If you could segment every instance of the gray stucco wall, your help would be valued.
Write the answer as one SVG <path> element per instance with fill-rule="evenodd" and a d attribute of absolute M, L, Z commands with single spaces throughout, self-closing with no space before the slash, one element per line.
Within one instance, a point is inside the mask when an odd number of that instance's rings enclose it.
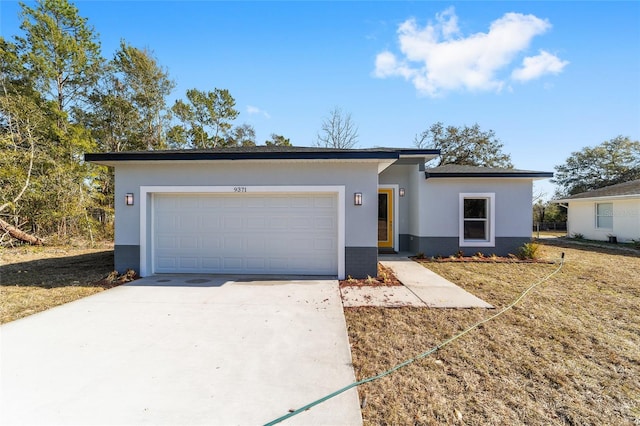
<path fill-rule="evenodd" d="M 345 252 L 345 269 L 347 277 L 358 278 L 377 277 L 377 261 L 378 249 L 376 245 L 375 247 L 346 247 Z"/>
<path fill-rule="evenodd" d="M 148 241 L 140 242 L 140 186 L 294 186 L 343 185 L 345 189 L 345 247 L 360 248 L 368 248 L 377 247 L 377 190 L 378 186 L 377 161 L 280 161 L 149 162 L 131 163 L 121 163 L 116 166 L 115 181 L 115 241 L 117 258 L 120 265 L 124 265 L 134 254 L 135 246 L 139 251 L 141 243 L 150 246 L 150 234 L 147 230 Z M 362 274 L 350 272 L 348 265 L 361 264 L 361 260 L 355 261 L 349 260 L 345 251 L 345 273 L 356 277 Z M 355 192 L 363 193 L 363 206 L 354 206 L 353 197 Z M 126 193 L 133 193 L 136 200 L 134 206 L 126 206 L 124 202 Z M 151 224 L 150 209 L 147 209 L 147 224 Z M 366 268 L 368 275 L 375 275 L 377 271 Z M 149 262 L 151 250 L 147 250 L 147 263 Z M 354 259 L 359 259 L 363 256 L 359 254 Z"/>
<path fill-rule="evenodd" d="M 411 227 L 411 204 L 416 204 L 419 198 L 418 192 L 412 186 L 412 174 L 419 174 L 417 165 L 392 165 L 383 171 L 379 176 L 379 185 L 398 185 L 398 188 L 405 188 L 405 197 L 400 197 L 397 193 L 398 209 L 396 217 L 399 234 L 403 234 L 410 233 Z"/>
<path fill-rule="evenodd" d="M 458 237 L 459 231 L 459 193 L 495 193 L 495 237 L 531 237 L 532 215 L 532 180 L 524 178 L 450 178 L 432 178 L 423 181 L 423 192 L 424 196 L 420 201 L 420 210 L 421 214 L 420 229 L 416 236 L 441 237 Z"/>
<path fill-rule="evenodd" d="M 114 250 L 114 268 L 121 274 L 125 272 L 129 269 L 139 272 L 140 270 L 140 245 L 115 245 Z"/>
<path fill-rule="evenodd" d="M 410 204 L 399 215 L 406 215 L 409 226 L 402 229 L 399 236 L 400 250 L 415 253 L 423 253 L 428 256 L 448 256 L 461 250 L 468 255 L 480 252 L 487 254 L 506 255 L 510 253 L 516 254 L 519 247 L 530 241 L 532 216 L 532 180 L 519 178 L 447 178 L 425 179 L 424 174 L 411 171 L 406 174 L 408 178 L 407 187 L 411 189 Z M 461 193 L 495 193 L 495 221 L 493 225 L 495 244 L 490 247 L 459 246 L 459 213 Z M 394 179 L 403 179 L 396 174 L 400 169 L 396 169 L 395 173 L 388 175 Z"/>
<path fill-rule="evenodd" d="M 460 247 L 458 237 L 420 237 L 409 235 L 401 235 L 401 251 L 408 251 L 415 254 L 421 253 L 429 257 L 436 257 L 440 256 L 447 257 L 451 255 L 455 255 L 459 250 L 466 256 L 472 256 L 479 252 L 487 256 L 494 254 L 500 256 L 506 256 L 510 254 L 517 254 L 519 249 L 522 245 L 531 241 L 531 237 L 496 237 L 495 246 L 491 247 L 476 247 L 468 246 Z"/>

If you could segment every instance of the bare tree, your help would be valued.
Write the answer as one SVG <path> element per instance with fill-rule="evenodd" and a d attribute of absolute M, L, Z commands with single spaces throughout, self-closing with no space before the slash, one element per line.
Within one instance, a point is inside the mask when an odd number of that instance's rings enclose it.
<path fill-rule="evenodd" d="M 344 113 L 340 107 L 334 107 L 329 116 L 324 119 L 319 133 L 317 134 L 316 145 L 320 147 L 324 147 L 342 149 L 349 149 L 354 147 L 358 141 L 358 128 L 353 121 L 350 113 Z"/>
<path fill-rule="evenodd" d="M 33 102 L 29 102 L 25 96 L 9 96 L 5 82 L 5 75 L 1 74 L 0 79 L 2 93 L 0 97 L 0 122 L 5 124 L 8 132 L 0 135 L 3 140 L 1 146 L 11 146 L 10 150 L 18 153 L 23 150 L 28 150 L 28 165 L 26 169 L 24 181 L 22 185 L 14 181 L 12 187 L 18 191 L 12 196 L 7 193 L 0 197 L 0 201 L 4 201 L 0 206 L 0 213 L 10 208 L 14 209 L 29 186 L 33 169 L 35 150 L 35 130 L 40 124 L 41 112 Z M 0 218 L 0 230 L 14 238 L 35 245 L 40 245 L 44 242 L 39 237 L 28 234 L 17 227 Z M 20 158 L 21 154 L 17 154 L 14 158 Z M 25 148 L 25 142 L 29 144 Z"/>

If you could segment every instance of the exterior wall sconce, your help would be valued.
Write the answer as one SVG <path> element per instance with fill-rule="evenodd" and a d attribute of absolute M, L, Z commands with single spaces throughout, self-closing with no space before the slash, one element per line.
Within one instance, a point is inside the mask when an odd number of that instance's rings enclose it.
<path fill-rule="evenodd" d="M 131 206 L 134 205 L 134 194 L 132 193 L 126 193 L 125 198 L 125 203 L 127 206 Z"/>
<path fill-rule="evenodd" d="M 399 191 L 399 195 L 400 197 L 404 197 L 405 195 L 405 190 L 404 188 L 400 188 Z"/>
<path fill-rule="evenodd" d="M 358 192 L 354 193 L 354 205 L 359 206 L 363 205 L 362 204 L 362 193 Z"/>

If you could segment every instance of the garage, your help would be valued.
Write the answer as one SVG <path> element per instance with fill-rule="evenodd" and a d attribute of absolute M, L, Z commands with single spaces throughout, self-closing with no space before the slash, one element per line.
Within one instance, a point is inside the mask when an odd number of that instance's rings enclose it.
<path fill-rule="evenodd" d="M 306 275 L 338 275 L 338 202 L 336 193 L 329 192 L 299 193 L 276 193 L 154 193 L 152 197 L 152 221 L 151 225 L 152 269 L 154 273 L 287 274 Z"/>

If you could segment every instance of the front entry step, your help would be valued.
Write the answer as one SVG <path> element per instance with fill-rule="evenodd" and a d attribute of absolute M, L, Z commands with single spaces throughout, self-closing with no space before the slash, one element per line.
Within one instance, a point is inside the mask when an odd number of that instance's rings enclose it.
<path fill-rule="evenodd" d="M 390 248 L 379 248 L 378 250 L 378 254 L 399 254 L 394 249 Z"/>

